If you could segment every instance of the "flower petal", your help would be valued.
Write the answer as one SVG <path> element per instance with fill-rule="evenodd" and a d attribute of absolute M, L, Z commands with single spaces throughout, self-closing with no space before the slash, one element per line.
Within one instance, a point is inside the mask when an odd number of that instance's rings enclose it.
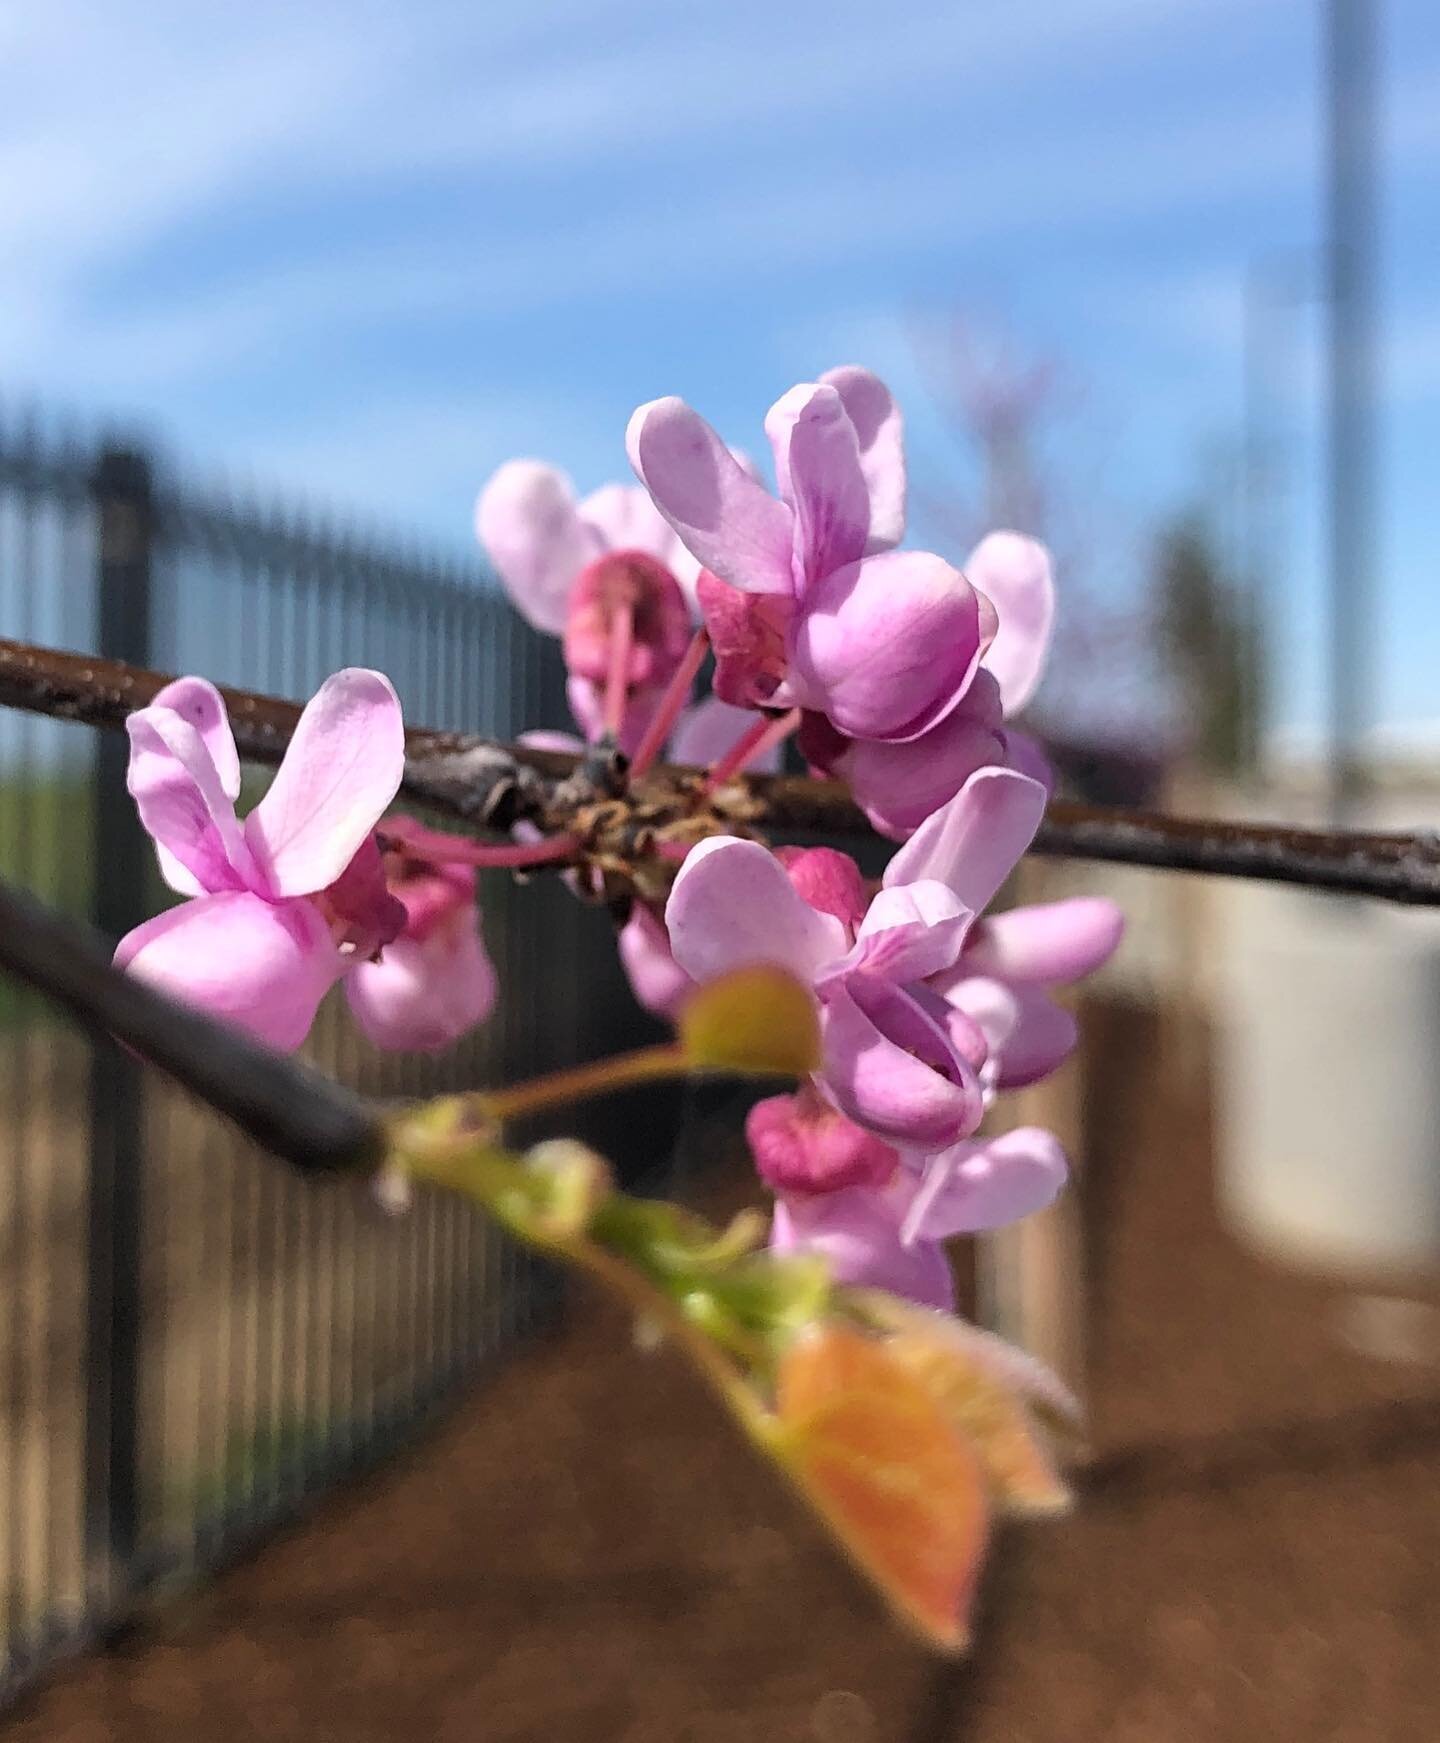
<path fill-rule="evenodd" d="M 359 1028 L 379 1048 L 394 1051 L 439 1052 L 481 1023 L 495 1007 L 497 977 L 480 937 L 478 914 L 470 907 L 421 940 L 402 937 L 385 946 L 378 960 L 359 963 L 346 980 L 346 997 Z"/>
<path fill-rule="evenodd" d="M 186 676 L 175 680 L 161 689 L 152 700 L 150 707 L 165 707 L 178 714 L 190 724 L 201 737 L 211 758 L 221 789 L 232 802 L 238 798 L 241 788 L 240 762 L 224 701 L 217 687 L 201 677 Z"/>
<path fill-rule="evenodd" d="M 479 495 L 475 513 L 476 533 L 515 606 L 533 627 L 553 636 L 563 632 L 570 590 L 580 571 L 606 548 L 600 534 L 578 513 L 572 481 L 557 468 L 535 460 L 514 460 L 501 465 Z"/>
<path fill-rule="evenodd" d="M 904 534 L 906 503 L 906 475 L 903 447 L 903 418 L 886 385 L 869 371 L 857 366 L 844 366 L 823 373 L 819 381 L 836 389 L 857 435 L 861 463 L 869 498 L 869 534 L 865 553 L 870 554 L 896 546 Z"/>
<path fill-rule="evenodd" d="M 998 692 L 993 680 L 983 666 L 977 671 L 963 700 L 944 720 L 916 739 L 899 743 L 860 739 L 850 741 L 835 767 L 879 833 L 903 840 L 959 792 L 965 781 L 980 768 L 1008 764 L 1007 735 L 999 730 Z"/>
<path fill-rule="evenodd" d="M 126 785 L 135 802 L 143 826 L 161 850 L 161 870 L 167 882 L 184 894 L 240 889 L 258 884 L 261 878 L 206 740 L 191 721 L 168 707 L 152 705 L 129 716 L 125 726 L 131 743 Z"/>
<path fill-rule="evenodd" d="M 581 755 L 585 749 L 585 740 L 572 733 L 543 728 L 528 730 L 518 735 L 515 742 L 520 745 L 542 750 Z"/>
<path fill-rule="evenodd" d="M 903 1235 L 907 1241 L 936 1241 L 1002 1227 L 1040 1210 L 1052 1203 L 1066 1182 L 1068 1167 L 1064 1151 L 1053 1134 L 1040 1128 L 1018 1128 L 982 1142 L 959 1145 L 930 1159 L 904 1224 Z"/>
<path fill-rule="evenodd" d="M 351 667 L 327 679 L 303 712 L 275 779 L 244 827 L 247 842 L 276 895 L 295 896 L 317 893 L 340 876 L 397 793 L 404 771 L 404 732 L 400 703 L 389 680 L 377 672 Z"/>
<path fill-rule="evenodd" d="M 579 504 L 579 518 L 594 529 L 606 551 L 638 550 L 655 558 L 669 569 L 693 611 L 696 602 L 695 587 L 701 567 L 654 504 L 647 491 L 636 485 L 609 484 L 595 490 Z"/>
<path fill-rule="evenodd" d="M 872 900 L 858 931 L 855 947 L 846 960 L 846 971 L 859 971 L 899 982 L 920 981 L 954 966 L 974 916 L 947 886 L 934 880 L 920 880 L 913 884 L 881 889 Z"/>
<path fill-rule="evenodd" d="M 856 1123 L 898 1145 L 929 1151 L 946 1147 L 973 1133 L 983 1115 L 983 1098 L 976 1073 L 958 1051 L 943 1027 L 900 987 L 873 977 L 856 975 L 827 987 L 822 1008 L 825 1086 L 841 1110 Z"/>
<path fill-rule="evenodd" d="M 1000 735 L 1003 741 L 1003 764 L 1038 781 L 1046 788 L 1047 794 L 1053 794 L 1056 784 L 1056 772 L 1044 747 L 1033 735 L 1014 728 L 1007 728 Z M 987 675 L 982 667 L 981 675 Z"/>
<path fill-rule="evenodd" d="M 598 742 L 606 732 L 603 688 L 590 679 L 578 674 L 567 677 L 566 696 L 573 715 L 591 743 Z M 663 694 L 662 687 L 649 686 L 630 691 L 627 697 L 618 736 L 618 747 L 628 756 L 634 754 Z"/>
<path fill-rule="evenodd" d="M 1034 988 L 1017 989 L 1018 1018 L 1014 1029 L 1001 1051 L 997 1084 L 1000 1089 L 1020 1088 L 1039 1081 L 1059 1068 L 1073 1051 L 1078 1041 L 1078 1024 L 1074 1013 Z"/>
<path fill-rule="evenodd" d="M 838 391 L 829 386 L 808 382 L 789 390 L 768 412 L 764 425 L 774 453 L 780 495 L 794 513 L 794 550 L 797 597 L 803 599 L 807 586 L 834 570 L 856 563 L 866 552 L 871 507 L 855 432 Z"/>
<path fill-rule="evenodd" d="M 617 940 L 620 959 L 635 998 L 644 1009 L 665 1020 L 671 1020 L 696 983 L 674 959 L 664 925 L 644 903 L 637 901 Z"/>
<path fill-rule="evenodd" d="M 800 705 L 826 714 L 836 730 L 855 738 L 909 740 L 934 727 L 959 705 L 978 669 L 990 626 L 989 609 L 959 571 L 934 553 L 889 551 L 825 574 L 812 582 L 792 624 L 788 644 L 791 689 Z"/>
<path fill-rule="evenodd" d="M 887 867 L 882 882 L 889 888 L 932 877 L 948 885 L 971 911 L 980 913 L 1007 879 L 1031 843 L 1043 819 L 1046 805 L 1046 790 L 1031 778 L 1007 769 L 984 768 L 971 775 L 957 795 L 919 827 L 909 841 L 898 850 Z"/>
<path fill-rule="evenodd" d="M 832 916 L 814 911 L 795 891 L 786 872 L 770 852 L 758 843 L 731 837 L 712 837 L 693 847 L 678 873 L 666 906 L 665 920 L 675 961 L 700 984 L 749 964 L 771 963 L 784 968 L 808 986 L 827 965 L 844 954 L 849 941 L 843 924 Z"/>
<path fill-rule="evenodd" d="M 825 1255 L 837 1280 L 854 1286 L 879 1288 L 922 1305 L 952 1313 L 955 1306 L 954 1282 L 948 1259 L 939 1243 L 903 1244 L 899 1237 L 898 1198 L 863 1186 L 823 1194 L 790 1196 L 776 1200 L 769 1247 L 776 1252 L 813 1251 Z"/>
<path fill-rule="evenodd" d="M 1050 553 L 1042 543 L 1015 532 L 1002 531 L 989 534 L 973 551 L 963 567 L 968 580 L 994 605 L 999 624 L 984 663 L 998 680 L 1007 716 L 1020 712 L 1033 695 L 1045 668 L 1055 613 L 1055 593 Z"/>
<path fill-rule="evenodd" d="M 302 900 L 272 903 L 248 891 L 203 896 L 170 909 L 129 932 L 116 950 L 115 964 L 179 1000 L 235 1025 L 275 1048 L 290 1052 L 302 1043 L 325 994 L 344 971 L 345 962 L 313 904 Z"/>
<path fill-rule="evenodd" d="M 679 398 L 669 397 L 639 407 L 632 417 L 625 440 L 632 465 L 662 514 L 701 565 L 736 586 L 752 592 L 792 594 L 792 513 L 746 473 L 712 428 Z"/>
<path fill-rule="evenodd" d="M 964 965 L 969 972 L 995 976 L 1020 984 L 1067 984 L 1081 979 L 1103 965 L 1118 948 L 1124 929 L 1124 916 L 1115 903 L 1100 897 L 1078 897 L 1051 903 L 1022 906 L 980 922 L 967 941 Z"/>
<path fill-rule="evenodd" d="M 938 977 L 928 989 L 980 1031 L 989 1054 L 1000 1056 L 1021 1019 L 1018 995 L 1003 982 L 969 972 L 962 957 L 961 965 L 951 974 Z"/>

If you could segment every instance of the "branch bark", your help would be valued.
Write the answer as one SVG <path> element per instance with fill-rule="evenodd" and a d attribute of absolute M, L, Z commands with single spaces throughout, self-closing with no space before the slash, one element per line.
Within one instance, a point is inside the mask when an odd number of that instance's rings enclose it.
<path fill-rule="evenodd" d="M 52 910 L 33 897 L 0 881 L 0 967 L 64 1007 L 95 1035 L 116 1038 L 230 1119 L 264 1149 L 308 1174 L 375 1167 L 383 1160 L 383 1136 L 379 1122 L 363 1099 L 298 1062 L 275 1053 L 233 1028 L 174 1002 L 111 964 L 112 945 L 94 930 Z"/>
<path fill-rule="evenodd" d="M 1419 905 L 1440 905 L 1440 837 L 1433 834 L 1331 832 L 1276 824 L 1227 822 L 1090 806 L 1054 800 L 1032 850 L 1039 855 L 1271 881 Z M 404 794 L 412 800 L 473 827 L 504 829 L 524 818 L 555 832 L 573 826 L 579 810 L 625 794 L 623 761 L 602 754 L 580 757 L 423 728 L 409 729 Z M 146 705 L 170 678 L 121 664 L 0 640 L 0 704 L 107 728 L 120 728 L 129 713 Z M 729 784 L 716 827 L 723 827 L 724 813 L 773 833 L 874 837 L 866 820 L 841 783 L 799 777 L 750 775 Z M 278 763 L 301 711 L 296 703 L 222 687 L 241 755 L 262 763 Z M 640 782 L 631 797 L 651 828 L 685 815 L 692 786 L 681 771 L 659 767 Z"/>

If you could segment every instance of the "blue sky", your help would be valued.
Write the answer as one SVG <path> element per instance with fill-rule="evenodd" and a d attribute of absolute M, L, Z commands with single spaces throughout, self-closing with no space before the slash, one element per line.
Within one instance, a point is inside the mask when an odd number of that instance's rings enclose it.
<path fill-rule="evenodd" d="M 410 0 L 408 5 L 259 0 L 238 9 L 178 0 L 0 0 L 0 388 L 152 422 L 198 471 L 226 468 L 464 543 L 476 485 L 516 452 L 554 457 L 586 488 L 623 474 L 623 423 L 639 400 L 678 391 L 738 444 L 758 448 L 762 412 L 785 387 L 839 361 L 866 362 L 888 376 L 910 413 L 917 463 L 935 488 L 968 488 L 967 462 L 931 409 L 917 331 L 959 309 L 1029 353 L 1055 355 L 1076 387 L 1051 456 L 1054 486 L 1089 527 L 1087 588 L 1127 598 L 1154 517 L 1220 478 L 1238 427 L 1241 284 L 1250 261 L 1315 246 L 1320 212 L 1319 29 L 1311 0 L 824 0 L 698 8 L 640 0 Z M 1381 649 L 1386 719 L 1440 723 L 1437 446 L 1440 430 L 1440 13 L 1431 0 L 1387 0 L 1383 258 L 1386 315 Z M 1298 468 L 1286 542 L 1284 719 L 1312 720 L 1320 701 L 1314 312 L 1296 317 L 1297 388 L 1286 409 Z"/>

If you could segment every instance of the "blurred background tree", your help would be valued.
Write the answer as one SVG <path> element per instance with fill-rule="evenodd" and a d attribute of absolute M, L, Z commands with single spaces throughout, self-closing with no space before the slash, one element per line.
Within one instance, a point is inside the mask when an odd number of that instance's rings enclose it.
<path fill-rule="evenodd" d="M 1191 509 L 1162 529 L 1156 549 L 1154 594 L 1156 639 L 1174 701 L 1181 751 L 1207 772 L 1234 776 L 1253 772 L 1258 764 L 1265 681 L 1259 634 L 1249 595 L 1228 572 L 1216 537 L 1203 514 Z"/>

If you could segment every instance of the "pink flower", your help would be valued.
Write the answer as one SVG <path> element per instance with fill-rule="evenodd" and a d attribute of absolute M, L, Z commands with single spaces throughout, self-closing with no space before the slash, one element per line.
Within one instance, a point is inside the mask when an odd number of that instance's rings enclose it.
<path fill-rule="evenodd" d="M 495 1007 L 497 979 L 481 939 L 474 867 L 448 861 L 442 856 L 449 839 L 399 815 L 383 822 L 384 872 L 387 888 L 405 916 L 399 933 L 373 958 L 358 962 L 345 981 L 346 997 L 359 1027 L 374 1044 L 389 1050 L 439 1052 L 484 1020 Z"/>
<path fill-rule="evenodd" d="M 633 485 L 608 484 L 580 502 L 568 477 L 555 467 L 536 460 L 513 460 L 501 466 L 482 489 L 476 505 L 476 533 L 514 604 L 531 625 L 545 634 L 559 636 L 565 633 L 572 591 L 582 572 L 599 558 L 615 552 L 639 552 L 657 561 L 674 578 L 687 598 L 692 600 L 699 566 L 654 506 L 646 492 Z"/>
<path fill-rule="evenodd" d="M 762 1176 L 773 1181 L 776 1151 L 784 1153 L 786 1180 L 778 1185 L 770 1245 L 777 1251 L 809 1250 L 824 1254 L 839 1282 L 879 1288 L 948 1312 L 956 1306 L 953 1279 L 943 1244 L 948 1238 L 1000 1228 L 1052 1203 L 1068 1175 L 1064 1154 L 1054 1136 L 1038 1128 L 1020 1128 L 986 1140 L 962 1143 L 931 1159 L 920 1173 L 897 1165 L 899 1157 L 890 1151 L 890 1171 L 854 1167 L 852 1179 L 842 1165 L 853 1158 L 868 1161 L 872 1139 L 831 1110 L 818 1118 L 804 1105 L 803 1096 L 758 1103 L 746 1128 Z M 800 1183 L 807 1169 L 817 1188 Z"/>
<path fill-rule="evenodd" d="M 596 740 L 612 729 L 622 750 L 633 751 L 665 686 L 679 666 L 689 641 L 697 566 L 640 488 L 610 484 L 579 503 L 566 475 L 538 461 L 515 460 L 500 467 L 481 492 L 476 509 L 476 530 L 513 602 L 530 623 L 544 633 L 562 636 L 571 710 L 589 739 Z"/>
<path fill-rule="evenodd" d="M 403 778 L 404 742 L 400 705 L 390 682 L 377 672 L 351 668 L 328 679 L 306 708 L 269 791 L 242 825 L 233 808 L 240 789 L 239 759 L 219 692 L 198 677 L 177 679 L 127 722 L 131 745 L 128 785 L 170 887 L 191 899 L 130 931 L 117 948 L 115 962 L 175 996 L 239 1025 L 277 1048 L 294 1049 L 304 1039 L 325 992 L 351 967 L 357 948 L 376 949 L 400 917 L 365 863 L 347 879 L 353 861 L 373 849 L 372 832 Z"/>
<path fill-rule="evenodd" d="M 960 703 L 995 627 L 989 604 L 956 569 L 930 553 L 896 553 L 904 522 L 905 478 L 900 414 L 883 383 L 862 368 L 846 367 L 794 388 L 773 406 L 765 421 L 780 484 L 778 501 L 741 467 L 710 426 L 678 398 L 657 400 L 636 410 L 626 436 L 631 462 L 662 514 L 706 571 L 757 599 L 745 605 L 702 591 L 702 604 L 721 653 L 718 693 L 731 702 L 800 706 L 823 713 L 846 736 L 904 741 L 935 727 Z M 784 682 L 778 682 L 776 642 L 784 636 Z"/>
<path fill-rule="evenodd" d="M 1015 532 L 988 534 L 963 565 L 966 577 L 994 606 L 997 628 L 967 691 L 950 713 L 918 736 L 899 741 L 844 734 L 822 715 L 809 715 L 801 728 L 800 744 L 813 768 L 844 779 L 877 831 L 901 840 L 951 797 L 978 768 L 988 765 L 1008 766 L 1049 781 L 1046 760 L 1029 739 L 1004 725 L 1027 704 L 1044 670 L 1054 613 L 1054 588 L 1049 555 L 1044 546 Z"/>
<path fill-rule="evenodd" d="M 1078 897 L 1052 903 L 1023 906 L 981 921 L 971 932 L 955 966 L 931 983 L 947 1003 L 967 1014 L 985 1033 L 998 1089 L 1019 1088 L 1049 1075 L 1068 1057 L 1077 1040 L 1077 1027 L 1073 1014 L 1048 996 L 1051 988 L 1076 982 L 1102 966 L 1118 948 L 1125 927 L 1122 913 L 1112 901 L 1095 897 Z"/>
<path fill-rule="evenodd" d="M 666 920 L 675 961 L 701 983 L 754 962 L 776 962 L 815 990 L 825 1047 L 819 1085 L 833 1104 L 864 1129 L 916 1155 L 947 1148 L 974 1131 L 985 1108 L 981 1075 L 989 1048 L 976 1021 L 928 984 L 956 966 L 973 920 L 1001 885 L 1028 846 L 1044 813 L 1045 789 L 1010 770 L 982 770 L 893 857 L 876 898 L 859 915 L 855 887 L 830 862 L 813 869 L 807 854 L 787 866 L 756 842 L 717 837 L 697 844 L 681 867 L 667 905 Z"/>

